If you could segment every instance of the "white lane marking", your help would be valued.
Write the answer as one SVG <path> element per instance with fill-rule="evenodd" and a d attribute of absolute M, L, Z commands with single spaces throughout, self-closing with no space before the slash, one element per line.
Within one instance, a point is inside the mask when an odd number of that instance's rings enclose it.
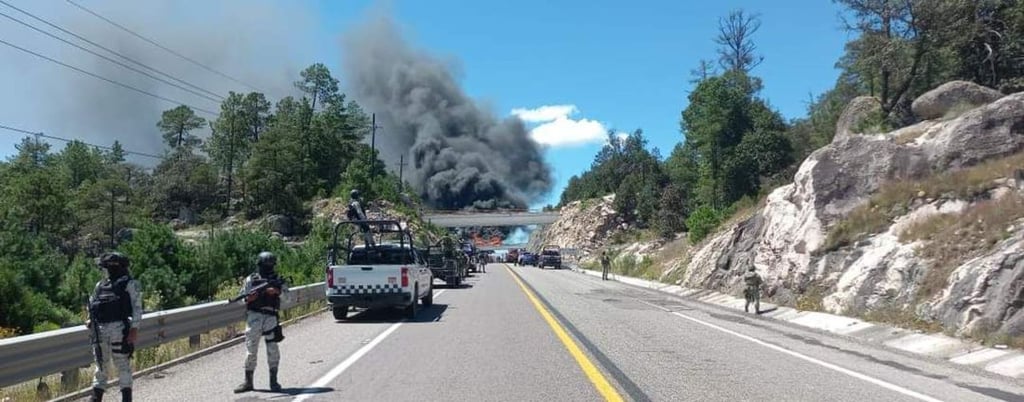
<path fill-rule="evenodd" d="M 857 372 L 793 351 L 760 340 L 728 329 L 711 323 L 707 322 L 676 312 L 667 309 L 640 299 L 635 299 L 641 302 L 671 313 L 677 316 L 705 326 L 737 337 L 797 358 L 807 361 L 852 377 L 866 381 L 890 390 L 919 400 L 931 402 L 943 402 L 943 401 L 891 383 Z"/>
<path fill-rule="evenodd" d="M 339 376 L 361 358 L 369 352 L 403 324 L 407 321 L 404 319 L 387 328 L 387 329 L 347 358 L 313 383 L 307 388 L 320 388 L 324 387 Z M 301 402 L 315 395 L 316 394 L 300 394 L 292 401 L 297 402 Z M 434 293 L 434 298 L 443 293 L 446 289 L 443 289 Z"/>

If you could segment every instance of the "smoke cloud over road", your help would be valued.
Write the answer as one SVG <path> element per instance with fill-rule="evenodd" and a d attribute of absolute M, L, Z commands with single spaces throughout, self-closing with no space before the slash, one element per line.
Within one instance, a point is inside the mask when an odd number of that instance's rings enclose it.
<path fill-rule="evenodd" d="M 377 139 L 382 157 L 390 167 L 397 165 L 400 155 L 405 155 L 407 179 L 433 207 L 443 209 L 481 208 L 524 208 L 550 190 L 552 185 L 550 169 L 544 161 L 540 147 L 530 137 L 522 121 L 515 117 L 501 119 L 468 96 L 458 84 L 452 67 L 439 58 L 413 48 L 403 40 L 394 22 L 388 16 L 376 15 L 356 27 L 343 38 L 344 72 L 342 76 L 348 85 L 350 92 L 367 112 L 376 112 L 379 129 Z"/>

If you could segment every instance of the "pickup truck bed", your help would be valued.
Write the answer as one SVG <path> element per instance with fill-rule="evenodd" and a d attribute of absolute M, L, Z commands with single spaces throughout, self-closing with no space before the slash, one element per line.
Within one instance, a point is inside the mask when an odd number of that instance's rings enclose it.
<path fill-rule="evenodd" d="M 421 298 L 425 306 L 432 304 L 432 274 L 426 266 L 417 263 L 416 250 L 406 245 L 402 246 L 385 244 L 369 249 L 361 246 L 353 250 L 349 255 L 345 265 L 332 265 L 327 268 L 326 276 L 327 298 L 336 319 L 346 319 L 350 306 L 371 309 L 394 307 L 400 307 L 405 309 L 410 318 L 415 316 L 418 302 Z"/>

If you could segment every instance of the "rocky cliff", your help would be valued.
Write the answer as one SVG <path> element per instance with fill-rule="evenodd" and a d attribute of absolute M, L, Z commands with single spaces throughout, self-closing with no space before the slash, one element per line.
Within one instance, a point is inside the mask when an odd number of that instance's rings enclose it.
<path fill-rule="evenodd" d="M 862 315 L 877 311 L 896 311 L 961 334 L 977 331 L 1024 334 L 1024 176 L 1024 121 L 1024 93 L 1007 95 L 963 81 L 941 86 L 917 99 L 912 107 L 922 122 L 890 132 L 871 135 L 857 132 L 869 116 L 877 110 L 878 100 L 862 97 L 853 101 L 839 120 L 834 142 L 812 153 L 801 165 L 792 183 L 770 193 L 764 207 L 747 219 L 723 228 L 695 247 L 684 263 L 667 268 L 680 285 L 741 293 L 741 274 L 753 264 L 767 281 L 769 300 L 786 305 L 815 297 L 815 305 L 834 314 Z M 558 236 L 560 222 L 547 231 L 547 236 Z"/>
<path fill-rule="evenodd" d="M 1012 334 L 1024 332 L 1024 313 L 1018 314 L 1024 295 L 1024 261 L 1024 226 L 1005 221 L 1022 218 L 1012 206 L 1024 198 L 1019 183 L 994 174 L 999 166 L 981 166 L 1001 161 L 1008 165 L 1024 159 L 1014 158 L 1024 147 L 1024 93 L 1001 97 L 971 83 L 950 83 L 920 97 L 913 109 L 929 120 L 885 134 L 868 135 L 849 132 L 857 116 L 865 116 L 871 110 L 863 100 L 852 103 L 837 129 L 846 132 L 829 145 L 813 153 L 801 165 L 792 183 L 770 193 L 765 207 L 751 218 L 717 233 L 698 249 L 680 277 L 683 285 L 738 292 L 741 287 L 741 274 L 753 264 L 768 281 L 771 300 L 792 304 L 800 297 L 812 292 L 822 297 L 821 304 L 826 311 L 856 315 L 880 309 L 907 311 L 920 319 L 939 322 L 945 329 L 965 333 L 984 323 L 986 331 L 1001 330 Z M 1000 235 L 975 242 L 970 236 L 988 236 L 989 228 L 962 230 L 962 244 L 975 245 L 961 250 L 964 263 L 948 268 L 926 250 L 947 246 L 932 236 L 969 218 L 987 225 L 1009 223 Z M 984 222 L 980 209 L 1005 209 L 1001 222 Z"/>
<path fill-rule="evenodd" d="M 626 227 L 612 206 L 614 195 L 609 195 L 599 199 L 572 202 L 563 207 L 560 211 L 560 218 L 554 223 L 541 230 L 535 231 L 531 234 L 527 248 L 531 250 L 539 250 L 543 245 L 550 244 L 558 245 L 564 248 L 572 248 L 577 250 L 583 260 L 586 260 L 603 247 L 608 238 Z"/>

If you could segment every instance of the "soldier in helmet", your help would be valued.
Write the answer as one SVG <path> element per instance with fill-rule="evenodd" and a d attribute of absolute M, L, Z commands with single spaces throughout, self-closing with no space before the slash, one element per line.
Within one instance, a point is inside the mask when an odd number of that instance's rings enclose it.
<path fill-rule="evenodd" d="M 602 251 L 600 260 L 602 268 L 602 280 L 608 280 L 608 277 L 610 269 L 610 259 L 608 255 L 607 256 L 607 251 Z"/>
<path fill-rule="evenodd" d="M 239 393 L 253 390 L 253 375 L 256 368 L 260 337 L 265 338 L 270 378 L 269 382 L 271 390 L 277 392 L 282 390 L 277 378 L 280 358 L 279 343 L 284 338 L 279 323 L 280 297 L 281 293 L 287 291 L 286 285 L 275 271 L 277 260 L 275 255 L 266 251 L 260 253 L 257 258 L 258 270 L 246 278 L 244 286 L 239 295 L 245 295 L 246 307 L 246 356 L 244 366 L 246 380 L 233 391 Z"/>
<path fill-rule="evenodd" d="M 125 256 L 116 252 L 102 254 L 97 260 L 97 265 L 106 272 L 107 277 L 98 282 L 89 301 L 89 318 L 87 325 L 91 332 L 96 369 L 94 376 L 91 401 L 101 401 L 105 392 L 111 359 L 118 372 L 122 401 L 132 401 L 132 370 L 130 362 L 138 335 L 143 310 L 140 285 L 129 273 L 130 260 Z"/>
<path fill-rule="evenodd" d="M 743 277 L 746 287 L 744 293 L 746 302 L 745 307 L 745 312 L 749 312 L 750 303 L 755 303 L 755 313 L 760 315 L 760 289 L 763 283 L 761 276 L 755 272 L 757 267 L 751 265 Z"/>
<path fill-rule="evenodd" d="M 365 210 L 362 204 L 361 195 L 358 189 L 354 189 L 350 191 L 350 201 L 346 215 L 349 220 L 354 221 L 367 221 L 367 216 Z M 364 237 L 365 245 L 372 248 L 375 244 L 370 226 L 364 223 L 359 225 Z"/>

